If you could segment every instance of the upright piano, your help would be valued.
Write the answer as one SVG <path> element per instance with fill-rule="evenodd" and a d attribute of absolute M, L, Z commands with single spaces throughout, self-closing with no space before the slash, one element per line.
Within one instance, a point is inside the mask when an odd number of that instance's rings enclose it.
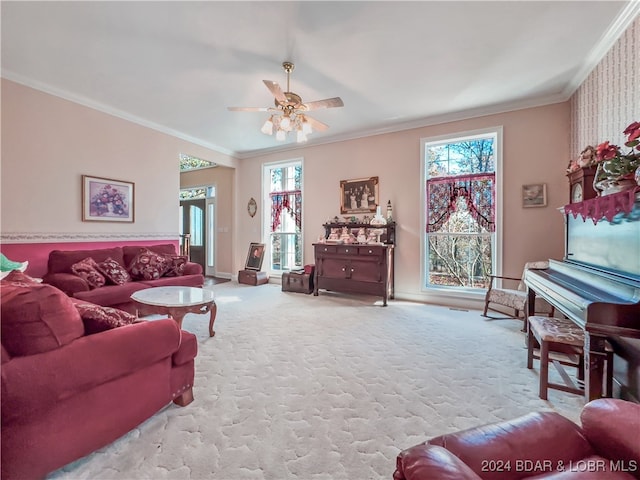
<path fill-rule="evenodd" d="M 603 395 L 603 381 L 606 339 L 612 337 L 627 337 L 640 339 L 640 188 L 565 206 L 565 258 L 561 261 L 550 259 L 548 269 L 526 271 L 524 280 L 528 293 L 528 315 L 534 315 L 533 308 L 536 296 L 542 297 L 568 318 L 585 330 L 585 396 L 587 400 L 599 398 Z"/>

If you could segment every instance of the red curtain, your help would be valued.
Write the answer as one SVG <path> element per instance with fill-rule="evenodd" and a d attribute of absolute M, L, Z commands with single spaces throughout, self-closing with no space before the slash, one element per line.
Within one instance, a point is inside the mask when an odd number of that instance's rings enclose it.
<path fill-rule="evenodd" d="M 271 231 L 274 232 L 276 231 L 281 222 L 281 215 L 283 210 L 287 210 L 290 215 L 294 218 L 297 227 L 301 228 L 302 211 L 301 210 L 302 199 L 300 190 L 294 190 L 290 191 L 274 192 L 270 193 L 272 207 L 271 208 Z"/>
<path fill-rule="evenodd" d="M 457 202 L 460 197 L 465 199 L 469 212 L 480 226 L 491 232 L 495 231 L 495 173 L 480 173 L 478 174 L 467 174 L 458 176 L 438 177 L 427 180 L 426 187 L 427 232 L 435 232 L 441 229 L 452 213 L 456 210 Z"/>

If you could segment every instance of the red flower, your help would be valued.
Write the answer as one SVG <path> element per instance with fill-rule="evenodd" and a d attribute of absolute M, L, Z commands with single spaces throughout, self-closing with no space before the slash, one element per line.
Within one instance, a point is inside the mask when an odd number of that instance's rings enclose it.
<path fill-rule="evenodd" d="M 625 129 L 623 133 L 628 136 L 628 137 L 627 141 L 630 142 L 639 138 L 640 136 L 640 122 L 633 122 Z"/>
<path fill-rule="evenodd" d="M 619 148 L 617 145 L 610 145 L 610 141 L 606 141 L 597 146 L 596 154 L 598 161 L 603 161 L 610 160 L 620 155 Z"/>

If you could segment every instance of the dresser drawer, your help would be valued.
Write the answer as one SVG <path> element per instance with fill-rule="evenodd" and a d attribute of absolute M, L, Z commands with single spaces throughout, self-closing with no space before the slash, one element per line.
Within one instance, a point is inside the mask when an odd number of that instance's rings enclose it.
<path fill-rule="evenodd" d="M 361 255 L 372 255 L 379 256 L 383 255 L 383 247 L 375 245 L 371 245 L 367 246 L 359 246 L 358 249 L 358 254 Z"/>
<path fill-rule="evenodd" d="M 316 252 L 321 253 L 336 253 L 337 249 L 337 245 L 316 245 Z"/>
<path fill-rule="evenodd" d="M 358 247 L 351 245 L 340 245 L 338 246 L 337 247 L 337 253 L 339 254 L 352 255 L 356 255 L 358 251 Z"/>

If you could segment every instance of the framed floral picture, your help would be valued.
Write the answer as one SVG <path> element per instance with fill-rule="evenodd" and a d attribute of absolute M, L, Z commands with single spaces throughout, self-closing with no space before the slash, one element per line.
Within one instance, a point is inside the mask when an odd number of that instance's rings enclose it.
<path fill-rule="evenodd" d="M 83 175 L 82 178 L 82 221 L 119 222 L 134 222 L 134 193 L 135 185 L 133 182 Z"/>
<path fill-rule="evenodd" d="M 524 208 L 535 207 L 545 207 L 547 203 L 546 184 L 535 184 L 523 185 L 522 190 L 522 200 Z"/>
<path fill-rule="evenodd" d="M 343 214 L 366 213 L 375 212 L 379 202 L 379 183 L 377 175 L 376 177 L 363 178 L 350 180 L 344 180 L 340 181 L 341 206 L 340 213 Z"/>

